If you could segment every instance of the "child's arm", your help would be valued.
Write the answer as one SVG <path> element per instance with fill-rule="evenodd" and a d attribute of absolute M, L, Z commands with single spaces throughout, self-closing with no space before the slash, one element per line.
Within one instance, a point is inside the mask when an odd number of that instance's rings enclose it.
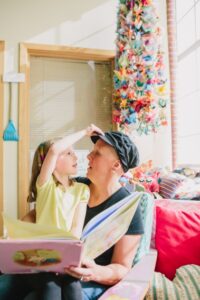
<path fill-rule="evenodd" d="M 98 134 L 103 134 L 103 133 L 99 128 L 92 124 L 85 129 L 77 132 L 73 134 L 67 136 L 57 141 L 53 144 L 51 146 L 46 156 L 42 165 L 40 173 L 38 177 L 38 185 L 41 186 L 46 182 L 48 181 L 50 177 L 53 173 L 55 169 L 57 159 L 60 154 L 70 146 L 85 136 L 90 136 L 95 132 L 100 133 Z"/>
<path fill-rule="evenodd" d="M 74 215 L 73 220 L 72 226 L 70 231 L 75 237 L 80 238 L 81 236 L 84 223 L 85 217 L 87 206 L 87 202 L 80 202 L 77 207 Z"/>

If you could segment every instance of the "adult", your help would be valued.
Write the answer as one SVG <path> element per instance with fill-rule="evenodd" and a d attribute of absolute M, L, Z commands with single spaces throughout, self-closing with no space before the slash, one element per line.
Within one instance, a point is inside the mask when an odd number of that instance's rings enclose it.
<path fill-rule="evenodd" d="M 122 133 L 121 132 L 107 132 L 103 135 L 96 135 L 91 137 L 94 144 L 94 148 L 88 156 L 89 163 L 86 178 L 77 178 L 77 181 L 87 183 L 90 189 L 90 198 L 88 204 L 85 221 L 85 225 L 96 215 L 112 205 L 126 197 L 129 193 L 127 189 L 121 186 L 119 182 L 120 177 L 131 168 L 137 167 L 139 160 L 139 154 L 137 148 L 127 135 Z M 94 299 L 98 299 L 103 292 L 110 286 L 115 284 L 121 280 L 128 272 L 131 269 L 133 260 L 137 250 L 143 230 L 143 226 L 141 218 L 140 208 L 139 205 L 126 233 L 116 244 L 94 260 L 85 260 L 81 267 L 72 267 L 66 268 L 66 273 L 78 278 L 81 280 L 83 295 L 84 300 Z M 34 211 L 25 218 L 26 221 L 33 219 Z M 55 285 L 52 290 L 55 292 Z"/>
<path fill-rule="evenodd" d="M 120 177 L 131 168 L 137 166 L 139 162 L 139 154 L 137 148 L 127 135 L 119 132 L 106 132 L 105 135 L 91 136 L 94 146 L 93 150 L 88 156 L 89 164 L 87 172 L 87 178 L 89 179 L 90 195 L 85 221 L 85 225 L 96 215 L 112 205 L 126 197 L 129 193 L 119 182 Z M 108 287 L 117 283 L 128 273 L 132 266 L 133 259 L 136 253 L 143 230 L 143 226 L 141 218 L 140 207 L 138 208 L 125 235 L 113 246 L 93 261 L 84 261 L 82 267 L 78 268 L 73 267 L 66 269 L 67 273 L 75 277 L 81 278 L 84 299 L 97 299 Z"/>

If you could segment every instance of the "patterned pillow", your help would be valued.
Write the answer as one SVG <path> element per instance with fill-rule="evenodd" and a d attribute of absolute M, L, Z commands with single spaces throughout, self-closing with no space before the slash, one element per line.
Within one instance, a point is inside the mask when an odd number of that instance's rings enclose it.
<path fill-rule="evenodd" d="M 182 167 L 178 168 L 174 170 L 173 171 L 173 172 L 178 173 L 190 178 L 195 178 L 197 174 L 199 171 L 199 170 L 195 168 L 196 169 L 189 167 Z"/>
<path fill-rule="evenodd" d="M 188 178 L 187 179 L 183 181 L 176 191 L 175 198 L 176 199 L 200 199 L 200 178 L 196 178 L 192 179 Z"/>
<path fill-rule="evenodd" d="M 169 173 L 168 175 L 160 178 L 160 190 L 159 192 L 163 198 L 170 199 L 174 198 L 174 197 L 176 193 L 177 188 L 179 187 L 181 183 L 185 178 L 185 176 L 174 173 Z"/>
<path fill-rule="evenodd" d="M 175 278 L 171 281 L 164 276 L 163 274 L 155 272 L 152 284 L 147 295 L 146 294 L 145 300 L 167 300 L 165 299 L 175 300 L 179 299 L 184 300 L 200 300 L 200 266 L 194 265 L 186 265 L 177 269 Z"/>
<path fill-rule="evenodd" d="M 149 252 L 151 239 L 152 229 L 153 224 L 154 208 L 154 198 L 148 193 L 143 193 L 143 195 L 140 201 L 140 204 L 142 217 L 144 229 L 144 233 L 141 239 L 140 245 L 137 251 L 136 255 L 134 259 L 134 264 L 138 262 L 141 258 L 143 256 Z"/>

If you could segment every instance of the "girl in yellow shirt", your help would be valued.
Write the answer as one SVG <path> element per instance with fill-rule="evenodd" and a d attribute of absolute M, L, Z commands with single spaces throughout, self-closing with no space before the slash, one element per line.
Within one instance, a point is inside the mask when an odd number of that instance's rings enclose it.
<path fill-rule="evenodd" d="M 87 185 L 73 181 L 69 176 L 76 175 L 77 171 L 77 158 L 72 147 L 73 144 L 85 136 L 91 136 L 94 134 L 103 134 L 103 132 L 92 124 L 85 129 L 55 141 L 50 141 L 40 144 L 36 150 L 33 161 L 32 169 L 32 173 L 29 191 L 28 201 L 32 202 L 36 201 L 36 223 L 47 225 L 53 225 L 59 228 L 70 232 L 75 236 L 79 238 L 82 232 L 87 205 L 89 198 L 89 189 Z M 62 294 L 62 299 L 81 300 L 81 289 L 80 282 L 75 278 L 65 275 L 61 275 L 57 276 L 52 273 L 38 273 L 40 274 L 28 275 L 28 279 L 27 284 L 32 286 L 34 290 L 36 286 L 41 288 L 36 290 L 40 299 L 53 299 L 53 291 L 51 290 L 52 282 L 61 286 Z"/>

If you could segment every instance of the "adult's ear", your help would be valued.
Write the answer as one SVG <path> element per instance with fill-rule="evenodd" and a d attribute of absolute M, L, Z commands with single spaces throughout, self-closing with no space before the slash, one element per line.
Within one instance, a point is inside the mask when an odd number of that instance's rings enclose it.
<path fill-rule="evenodd" d="M 33 210 L 32 210 L 21 219 L 21 220 L 26 222 L 35 223 L 36 221 L 36 212 L 34 208 Z"/>
<path fill-rule="evenodd" d="M 113 165 L 112 170 L 116 172 L 116 171 L 122 173 L 120 172 L 124 173 L 122 168 L 121 163 L 119 160 L 116 160 Z"/>

